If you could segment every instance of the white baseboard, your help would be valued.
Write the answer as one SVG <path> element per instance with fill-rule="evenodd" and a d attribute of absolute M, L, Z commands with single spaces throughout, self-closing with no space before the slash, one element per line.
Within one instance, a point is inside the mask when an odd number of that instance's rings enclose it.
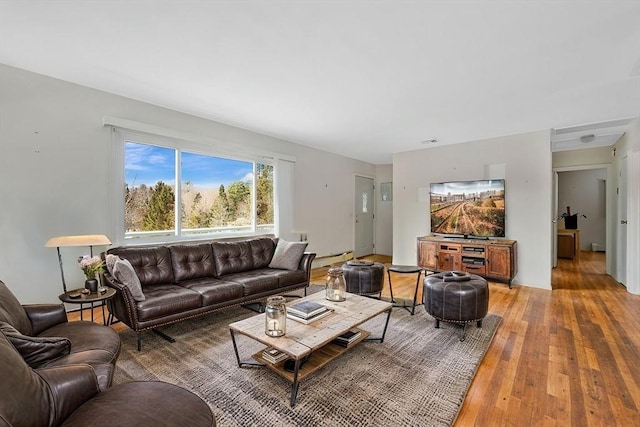
<path fill-rule="evenodd" d="M 354 259 L 354 251 L 349 251 L 340 254 L 326 255 L 327 256 L 316 257 L 312 263 L 312 268 L 318 268 L 327 266 L 348 261 Z"/>

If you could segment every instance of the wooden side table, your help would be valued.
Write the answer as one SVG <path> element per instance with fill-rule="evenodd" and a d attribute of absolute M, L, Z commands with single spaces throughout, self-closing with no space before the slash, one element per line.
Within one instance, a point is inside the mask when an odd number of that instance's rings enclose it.
<path fill-rule="evenodd" d="M 104 326 L 110 324 L 105 315 L 105 302 L 114 296 L 116 292 L 114 288 L 107 287 L 105 292 L 100 292 L 84 294 L 83 292 L 84 288 L 72 290 L 58 296 L 62 302 L 72 304 L 80 304 L 80 319 L 83 320 L 83 304 L 90 304 L 91 308 L 91 320 L 93 323 L 94 319 L 93 308 L 96 303 L 100 303 L 102 307 L 103 322 Z M 109 321 L 111 317 L 111 313 L 109 317 Z"/>
<path fill-rule="evenodd" d="M 577 260 L 579 261 L 580 257 L 580 229 L 558 229 L 558 245 L 557 252 L 559 258 L 567 258 Z"/>

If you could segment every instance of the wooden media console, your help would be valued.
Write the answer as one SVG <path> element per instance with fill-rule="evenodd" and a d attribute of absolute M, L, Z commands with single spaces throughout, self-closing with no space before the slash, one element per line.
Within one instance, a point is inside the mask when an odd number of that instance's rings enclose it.
<path fill-rule="evenodd" d="M 487 278 L 507 282 L 511 289 L 511 283 L 517 272 L 517 241 L 501 239 L 493 240 L 456 238 L 437 236 L 424 236 L 417 239 L 418 266 L 431 271 L 464 271 Z"/>

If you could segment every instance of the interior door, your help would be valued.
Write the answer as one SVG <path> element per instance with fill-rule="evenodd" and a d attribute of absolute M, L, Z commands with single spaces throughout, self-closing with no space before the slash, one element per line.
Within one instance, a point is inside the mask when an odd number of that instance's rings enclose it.
<path fill-rule="evenodd" d="M 552 231 L 552 265 L 554 268 L 557 267 L 558 258 L 557 253 L 557 243 L 558 221 L 557 217 L 558 207 L 558 172 L 553 172 L 553 182 L 554 194 L 553 203 L 552 210 L 553 208 Z"/>
<path fill-rule="evenodd" d="M 616 271 L 616 280 L 622 284 L 626 284 L 627 242 L 627 168 L 628 156 L 624 156 L 620 162 L 620 173 L 618 183 L 618 218 L 617 231 L 618 239 L 616 261 L 617 266 Z"/>
<path fill-rule="evenodd" d="M 356 176 L 355 181 L 355 242 L 354 257 L 359 257 L 369 255 L 374 253 L 373 229 L 374 227 L 374 183 L 372 178 Z"/>

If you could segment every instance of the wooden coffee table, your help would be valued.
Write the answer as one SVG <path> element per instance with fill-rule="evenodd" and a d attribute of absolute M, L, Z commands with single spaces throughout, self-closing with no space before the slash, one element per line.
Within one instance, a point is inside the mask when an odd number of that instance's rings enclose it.
<path fill-rule="evenodd" d="M 315 301 L 333 309 L 333 313 L 308 325 L 289 319 L 286 326 L 286 335 L 279 337 L 270 337 L 265 334 L 265 314 L 260 314 L 229 325 L 232 340 L 237 361 L 239 367 L 254 366 L 266 366 L 292 383 L 290 405 L 295 406 L 299 382 L 363 340 L 384 341 L 392 307 L 391 303 L 348 293 L 345 301 L 335 302 L 326 300 L 323 292 L 318 292 L 304 298 L 291 301 L 288 305 L 305 300 Z M 262 358 L 262 350 L 252 356 L 254 360 L 241 361 L 236 342 L 236 334 L 244 335 L 252 339 L 286 353 L 294 362 L 293 373 L 284 369 L 284 361 L 273 365 Z M 387 315 L 381 337 L 371 338 L 369 331 L 361 330 L 361 337 L 346 348 L 331 342 L 337 337 L 352 329 L 358 329 L 359 325 L 386 311 Z M 301 360 L 308 356 L 308 360 L 302 365 Z"/>

